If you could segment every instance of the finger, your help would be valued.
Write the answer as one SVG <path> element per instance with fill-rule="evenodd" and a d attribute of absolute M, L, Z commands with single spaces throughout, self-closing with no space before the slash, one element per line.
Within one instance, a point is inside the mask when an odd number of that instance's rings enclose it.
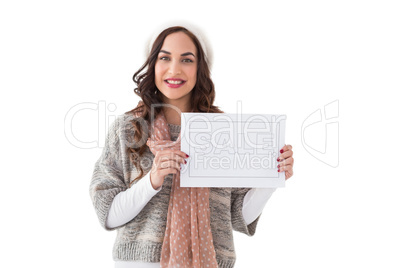
<path fill-rule="evenodd" d="M 288 170 L 290 171 L 285 171 L 285 178 L 286 180 L 293 176 L 293 170 Z"/>
<path fill-rule="evenodd" d="M 162 169 L 167 168 L 179 168 L 180 170 L 180 165 L 177 161 L 170 159 L 170 160 L 162 162 L 159 163 L 158 167 Z"/>
<path fill-rule="evenodd" d="M 281 167 L 277 170 L 280 170 L 277 172 L 281 172 L 285 171 L 285 177 L 287 172 L 290 176 L 288 176 L 288 178 L 292 176 L 293 174 L 293 167 L 291 165 L 287 165 L 282 167 Z"/>
<path fill-rule="evenodd" d="M 180 156 L 172 154 L 170 154 L 168 155 L 162 156 L 155 160 L 155 162 L 159 163 L 171 161 L 174 161 L 180 164 L 186 164 L 187 162 L 188 161 Z"/>
<path fill-rule="evenodd" d="M 164 169 L 160 170 L 159 174 L 162 176 L 165 176 L 169 174 L 177 174 L 179 171 L 177 169 L 173 168 L 166 168 L 168 169 Z"/>
<path fill-rule="evenodd" d="M 285 151 L 283 152 L 290 150 L 292 150 L 292 146 L 288 144 L 289 145 L 284 145 L 281 150 Z"/>
<path fill-rule="evenodd" d="M 165 161 L 160 163 L 159 168 L 161 170 L 165 169 L 169 169 L 173 168 L 178 170 L 179 172 L 180 170 L 180 164 L 177 162 L 173 160 L 168 160 L 170 161 Z"/>
<path fill-rule="evenodd" d="M 280 154 L 278 158 L 279 158 L 279 160 L 287 159 L 288 158 L 292 156 L 293 155 L 293 151 L 291 150 L 287 150 L 289 151 L 285 151 L 285 152 Z"/>
<path fill-rule="evenodd" d="M 186 156 L 186 153 L 183 152 L 178 150 L 169 150 L 165 151 L 158 151 L 156 156 L 155 157 L 155 161 L 165 161 L 172 160 L 172 159 L 178 162 L 179 163 L 184 163 L 184 165 L 187 161 L 185 160 Z"/>
<path fill-rule="evenodd" d="M 291 167 L 290 165 L 284 165 L 286 166 L 281 166 L 278 168 L 279 172 L 288 171 L 292 168 Z"/>
<path fill-rule="evenodd" d="M 287 151 L 292 150 L 292 146 L 290 145 L 284 145 L 280 151 L 280 153 L 286 152 Z"/>
<path fill-rule="evenodd" d="M 294 158 L 292 157 L 288 157 L 290 158 L 283 159 L 283 160 L 279 162 L 278 166 L 282 166 L 289 165 L 293 166 L 294 160 Z"/>
<path fill-rule="evenodd" d="M 167 150 L 163 151 L 158 151 L 161 152 L 162 152 L 166 154 L 172 153 L 179 156 L 183 158 L 187 158 L 189 157 L 188 154 L 187 154 L 184 152 L 180 150 Z"/>

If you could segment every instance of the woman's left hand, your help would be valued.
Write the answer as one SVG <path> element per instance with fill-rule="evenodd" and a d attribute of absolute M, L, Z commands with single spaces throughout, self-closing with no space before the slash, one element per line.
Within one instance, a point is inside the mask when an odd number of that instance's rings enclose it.
<path fill-rule="evenodd" d="M 286 171 L 285 172 L 285 180 L 289 179 L 293 174 L 293 165 L 294 161 L 292 147 L 291 145 L 285 145 L 280 151 L 280 155 L 277 160 L 278 162 L 279 160 L 278 168 L 278 172 Z"/>

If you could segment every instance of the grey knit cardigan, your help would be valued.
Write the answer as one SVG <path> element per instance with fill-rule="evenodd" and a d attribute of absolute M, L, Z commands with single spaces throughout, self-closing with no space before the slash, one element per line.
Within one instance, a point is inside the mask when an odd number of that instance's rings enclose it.
<path fill-rule="evenodd" d="M 145 206 L 138 215 L 124 225 L 114 228 L 109 228 L 105 225 L 110 207 L 115 196 L 119 193 L 129 188 L 130 182 L 136 178 L 140 173 L 130 160 L 127 148 L 135 146 L 134 138 L 134 130 L 130 121 L 139 119 L 129 115 L 124 114 L 117 117 L 109 128 L 105 144 L 100 158 L 96 161 L 90 185 L 90 194 L 97 216 L 102 227 L 107 230 L 117 230 L 117 234 L 113 249 L 113 260 L 118 261 L 136 260 L 146 262 L 160 262 L 161 250 L 166 226 L 167 214 L 172 182 L 172 174 L 166 175 L 162 188 Z M 236 258 L 233 237 L 233 229 L 249 236 L 254 235 L 259 217 L 249 225 L 245 223 L 242 213 L 243 199 L 250 188 L 210 188 L 210 203 L 211 226 L 217 261 L 220 268 L 230 268 L 234 266 Z M 140 160 L 145 175 L 151 169 L 154 156 L 147 146 L 147 150 Z M 172 138 L 174 141 L 180 132 L 180 125 L 169 125 Z M 134 183 L 131 187 L 135 187 Z"/>

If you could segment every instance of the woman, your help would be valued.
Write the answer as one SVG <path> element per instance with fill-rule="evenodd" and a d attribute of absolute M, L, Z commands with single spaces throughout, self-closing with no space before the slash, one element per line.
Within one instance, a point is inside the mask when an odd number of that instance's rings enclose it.
<path fill-rule="evenodd" d="M 236 259 L 234 247 L 232 229 L 250 235 L 254 235 L 259 217 L 265 204 L 275 189 L 225 188 L 184 188 L 179 186 L 181 165 L 186 165 L 189 156 L 180 150 L 180 112 L 222 112 L 219 108 L 213 105 L 215 94 L 213 83 L 210 78 L 208 62 L 205 53 L 205 47 L 193 33 L 182 27 L 171 27 L 161 32 L 154 42 L 146 62 L 134 76 L 134 81 L 138 86 L 135 91 L 142 99 L 136 108 L 118 118 L 110 128 L 102 155 L 96 163 L 90 189 L 91 197 L 101 225 L 107 230 L 118 230 L 113 252 L 113 257 L 118 267 L 233 267 Z M 278 172 L 285 172 L 286 180 L 293 175 L 292 145 L 285 145 L 279 158 Z"/>

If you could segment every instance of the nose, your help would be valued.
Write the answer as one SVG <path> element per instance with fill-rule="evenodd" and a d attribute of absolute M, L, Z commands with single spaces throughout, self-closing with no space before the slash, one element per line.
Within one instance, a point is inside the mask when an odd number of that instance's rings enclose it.
<path fill-rule="evenodd" d="M 180 62 L 176 60 L 172 60 L 170 63 L 169 68 L 169 73 L 173 75 L 180 74 L 181 74 L 181 69 Z"/>

